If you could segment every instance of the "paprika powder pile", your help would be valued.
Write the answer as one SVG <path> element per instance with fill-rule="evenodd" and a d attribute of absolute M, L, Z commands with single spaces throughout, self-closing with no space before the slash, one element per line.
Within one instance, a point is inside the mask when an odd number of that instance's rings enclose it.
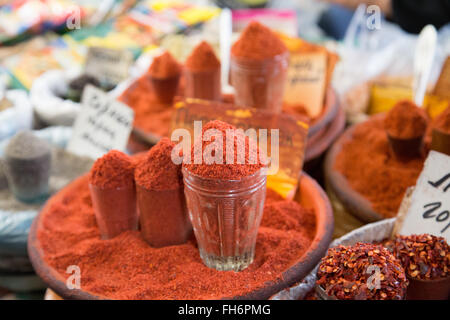
<path fill-rule="evenodd" d="M 181 67 L 169 52 L 165 51 L 162 55 L 155 57 L 148 71 L 149 77 L 151 83 L 156 97 L 159 102 L 166 105 L 171 105 L 174 99 L 175 95 L 177 91 L 181 71 Z"/>
<path fill-rule="evenodd" d="M 268 282 L 281 280 L 281 274 L 305 253 L 312 239 L 298 229 L 278 229 L 268 223 L 260 227 L 256 247 L 255 261 L 248 268 L 238 273 L 232 272 L 221 272 L 207 267 L 202 263 L 194 238 L 184 244 L 159 248 L 153 248 L 144 241 L 139 231 L 127 231 L 110 240 L 100 240 L 87 185 L 88 181 L 86 176 L 77 180 L 51 199 L 51 204 L 41 213 L 42 224 L 46 228 L 38 228 L 37 235 L 46 262 L 57 271 L 63 281 L 70 276 L 66 272 L 68 265 L 78 265 L 82 271 L 81 290 L 112 299 L 216 299 L 244 295 L 266 286 Z"/>
<path fill-rule="evenodd" d="M 89 180 L 90 184 L 94 185 L 101 188 L 118 188 L 134 186 L 134 173 L 135 167 L 130 157 L 120 151 L 114 150 L 108 151 L 108 153 L 96 160 L 90 172 L 90 176 Z"/>
<path fill-rule="evenodd" d="M 409 139 L 418 137 L 422 137 L 425 133 L 427 128 L 427 116 L 425 111 L 416 106 L 414 103 L 408 100 L 402 100 L 395 105 L 387 114 L 385 120 L 385 127 L 389 135 L 396 138 L 403 139 Z"/>

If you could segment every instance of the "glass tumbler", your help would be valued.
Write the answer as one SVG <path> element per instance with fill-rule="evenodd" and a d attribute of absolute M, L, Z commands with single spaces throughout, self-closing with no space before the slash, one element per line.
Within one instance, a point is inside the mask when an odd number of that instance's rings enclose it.
<path fill-rule="evenodd" d="M 148 77 L 153 87 L 155 95 L 159 102 L 163 104 L 171 105 L 177 92 L 180 76 L 181 75 L 177 75 L 172 77 L 166 78 L 162 78 Z"/>
<path fill-rule="evenodd" d="M 185 192 L 189 214 L 198 244 L 200 255 L 206 266 L 223 271 L 240 271 L 249 266 L 253 261 L 257 235 L 262 216 L 266 190 L 266 172 L 264 168 L 251 175 L 238 180 L 209 179 L 193 174 L 183 167 L 183 173 L 185 188 Z"/>
<path fill-rule="evenodd" d="M 215 101 L 221 101 L 222 98 L 221 93 L 221 77 L 220 66 L 219 68 L 205 71 L 195 71 L 185 68 L 184 72 L 185 84 L 185 96 L 189 98 L 194 98 Z"/>
<path fill-rule="evenodd" d="M 136 208 L 136 191 L 134 186 L 118 188 L 103 188 L 90 184 L 89 183 L 90 192 L 97 223 L 99 227 L 102 239 L 109 239 L 114 237 L 125 231 L 138 229 L 138 214 Z"/>
<path fill-rule="evenodd" d="M 231 83 L 235 90 L 235 105 L 251 107 L 261 109 L 265 109 L 274 113 L 280 113 L 282 109 L 283 99 L 288 66 L 289 53 L 285 52 L 268 59 L 258 60 L 243 58 L 232 55 L 230 62 L 230 75 Z"/>

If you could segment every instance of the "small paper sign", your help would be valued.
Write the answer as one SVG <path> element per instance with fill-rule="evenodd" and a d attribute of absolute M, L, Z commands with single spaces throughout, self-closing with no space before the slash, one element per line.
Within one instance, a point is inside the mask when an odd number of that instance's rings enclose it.
<path fill-rule="evenodd" d="M 317 117 L 322 111 L 324 99 L 326 81 L 327 61 L 327 57 L 325 52 L 314 52 L 310 53 L 291 54 L 289 65 L 287 85 L 283 102 L 294 105 L 302 104 L 306 109 L 310 117 Z"/>
<path fill-rule="evenodd" d="M 115 85 L 122 81 L 128 77 L 128 71 L 133 61 L 133 57 L 130 51 L 122 49 L 113 49 L 98 47 L 89 47 L 85 65 L 85 72 L 98 78 L 104 85 Z"/>
<path fill-rule="evenodd" d="M 112 149 L 123 151 L 127 144 L 129 136 L 131 132 L 134 116 L 134 111 L 124 104 L 117 101 L 92 85 L 88 85 L 83 92 L 82 101 L 82 107 L 74 123 L 72 136 L 68 144 L 68 150 L 79 155 L 89 156 L 95 159 Z"/>
<path fill-rule="evenodd" d="M 427 233 L 445 238 L 447 242 L 450 242 L 450 157 L 441 153 L 431 150 L 425 162 L 424 168 L 421 174 L 411 197 L 411 203 L 402 224 L 399 229 L 399 234 L 406 235 Z"/>

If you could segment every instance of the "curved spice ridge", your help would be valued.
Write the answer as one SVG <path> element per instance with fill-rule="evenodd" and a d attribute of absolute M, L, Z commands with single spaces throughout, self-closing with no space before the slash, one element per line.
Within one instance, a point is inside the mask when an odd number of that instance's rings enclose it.
<path fill-rule="evenodd" d="M 152 77 L 157 78 L 169 78 L 174 77 L 179 75 L 181 71 L 181 67 L 179 63 L 175 59 L 167 50 L 164 53 L 154 58 L 148 72 Z"/>
<path fill-rule="evenodd" d="M 416 106 L 414 103 L 408 100 L 404 100 L 397 103 L 387 114 L 385 120 L 385 126 L 388 134 L 395 138 L 404 139 L 416 138 L 424 135 L 427 127 L 427 116 L 425 111 Z"/>
<path fill-rule="evenodd" d="M 258 22 L 252 21 L 243 31 L 239 38 L 232 47 L 231 50 L 232 55 L 239 57 L 257 60 L 261 60 L 274 57 L 287 51 L 287 48 L 283 41 L 269 28 Z"/>
<path fill-rule="evenodd" d="M 215 54 L 213 48 L 205 41 L 203 41 L 195 47 L 188 57 L 185 63 L 185 67 L 193 71 L 208 71 L 220 68 L 220 62 Z"/>
<path fill-rule="evenodd" d="M 135 174 L 136 185 L 137 184 L 149 190 L 171 190 L 179 188 L 182 184 L 181 165 L 174 164 L 171 158 L 171 154 L 172 150 L 175 145 L 172 141 L 167 138 L 162 138 L 158 143 L 149 150 L 144 158 L 140 160 L 136 167 Z"/>
<path fill-rule="evenodd" d="M 192 173 L 203 177 L 217 179 L 239 179 L 253 174 L 264 166 L 260 159 L 260 154 L 257 146 L 257 142 L 254 142 L 255 148 L 251 148 L 250 138 L 244 135 L 243 130 L 236 130 L 236 127 L 219 120 L 215 120 L 207 123 L 202 130 L 202 136 L 194 142 L 191 154 L 191 163 L 183 163 L 183 166 Z M 201 164 L 194 164 L 194 158 L 203 156 L 209 145 L 216 142 L 214 135 L 207 140 L 204 133 L 212 129 L 216 130 L 222 134 L 222 156 L 223 154 L 222 164 L 215 164 L 217 163 L 208 164 L 203 157 Z M 233 148 L 234 159 L 233 163 L 226 163 L 227 144 L 226 141 L 227 130 L 232 130 L 235 134 Z M 239 150 L 245 150 L 245 161 L 242 165 L 238 163 L 238 156 Z M 254 164 L 250 163 L 252 159 L 256 160 Z"/>
<path fill-rule="evenodd" d="M 145 242 L 139 231 L 127 231 L 110 240 L 101 240 L 90 200 L 86 177 L 82 177 L 51 199 L 51 205 L 42 212 L 41 221 L 44 228 L 39 228 L 37 236 L 43 249 L 45 261 L 56 270 L 65 279 L 69 276 L 66 272 L 67 265 L 78 265 L 83 272 L 82 290 L 114 299 L 216 299 L 243 295 L 264 287 L 267 282 L 280 280 L 282 272 L 303 255 L 313 240 L 300 229 L 295 229 L 288 225 L 279 225 L 284 229 L 278 229 L 268 222 L 259 229 L 256 247 L 255 261 L 246 269 L 240 272 L 223 272 L 208 268 L 202 263 L 194 238 L 182 245 L 159 248 L 152 248 Z"/>
<path fill-rule="evenodd" d="M 114 188 L 129 187 L 134 185 L 134 171 L 135 167 L 131 158 L 122 152 L 115 150 L 111 150 L 100 158 L 96 160 L 90 172 L 89 181 L 91 184 L 101 188 Z"/>

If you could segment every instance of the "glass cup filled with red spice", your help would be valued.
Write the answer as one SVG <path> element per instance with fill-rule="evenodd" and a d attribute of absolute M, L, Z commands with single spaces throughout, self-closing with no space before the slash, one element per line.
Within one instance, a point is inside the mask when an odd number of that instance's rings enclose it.
<path fill-rule="evenodd" d="M 136 192 L 134 180 L 134 166 L 130 158 L 126 155 L 118 151 L 112 150 L 96 161 L 90 173 L 89 186 L 92 202 L 97 223 L 102 239 L 109 239 L 117 236 L 121 233 L 130 230 L 137 230 L 138 226 L 138 214 L 136 208 Z"/>
<path fill-rule="evenodd" d="M 156 97 L 160 103 L 170 105 L 173 101 L 177 91 L 180 77 L 181 73 L 181 67 L 169 52 L 166 51 L 159 56 L 155 57 L 149 69 L 148 75 L 151 83 Z"/>

